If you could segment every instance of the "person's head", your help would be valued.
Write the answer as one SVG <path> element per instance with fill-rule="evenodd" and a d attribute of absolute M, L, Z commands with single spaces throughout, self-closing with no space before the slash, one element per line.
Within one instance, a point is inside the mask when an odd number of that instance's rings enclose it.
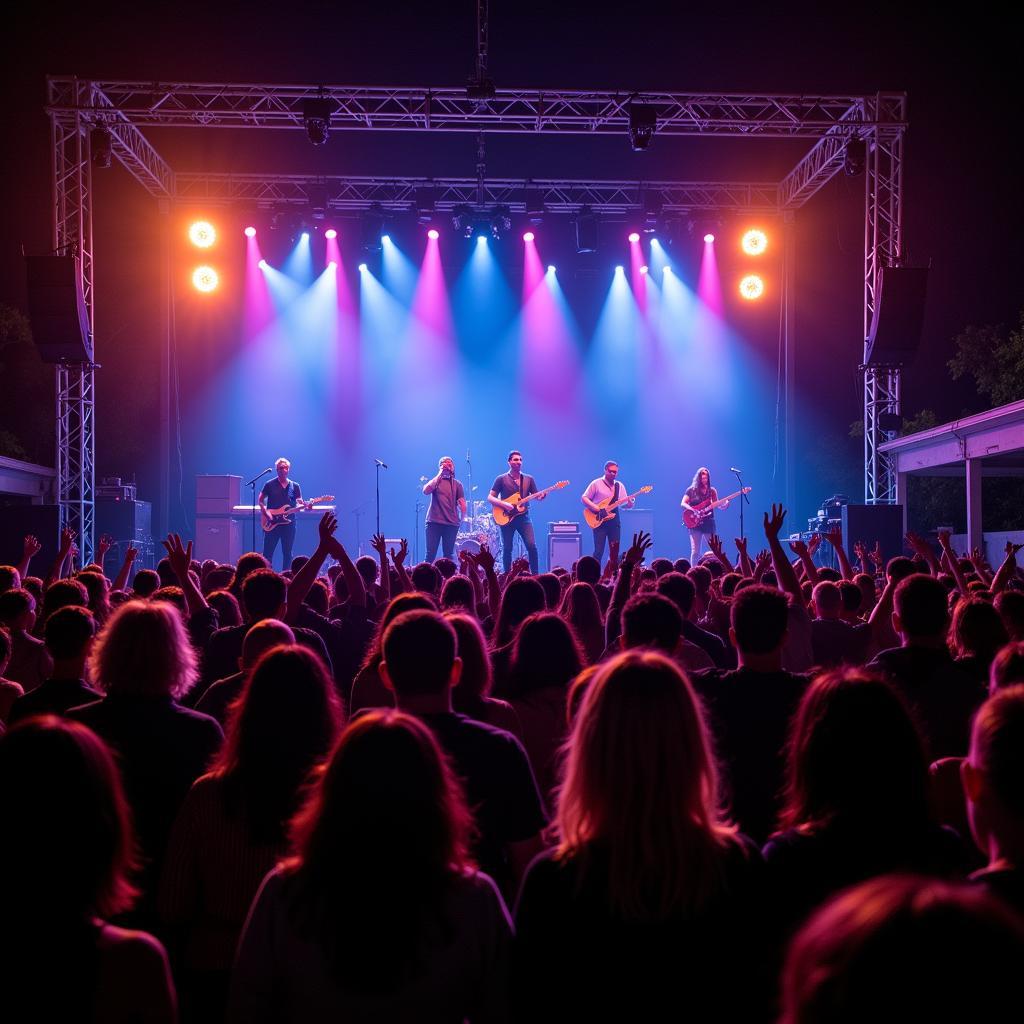
<path fill-rule="evenodd" d="M 694 585 L 696 597 L 702 604 L 707 602 L 713 577 L 711 571 L 704 565 L 697 565 L 690 568 L 687 574 L 688 577 Z"/>
<path fill-rule="evenodd" d="M 726 572 L 719 578 L 719 586 L 720 594 L 723 599 L 730 598 L 735 591 L 737 585 L 743 577 L 740 574 L 732 572 Z"/>
<path fill-rule="evenodd" d="M 681 557 L 674 560 L 672 564 L 673 571 L 684 574 L 688 573 L 691 568 L 690 560 L 683 557 Z"/>
<path fill-rule="evenodd" d="M 239 558 L 231 581 L 227 586 L 236 597 L 241 598 L 244 581 L 250 574 L 260 569 L 270 569 L 269 563 L 263 555 L 257 552 L 247 552 Z"/>
<path fill-rule="evenodd" d="M 542 585 L 532 578 L 515 578 L 505 589 L 502 595 L 494 632 L 494 646 L 499 647 L 504 646 L 512 640 L 520 624 L 531 614 L 544 610 L 546 606 L 545 594 Z"/>
<path fill-rule="evenodd" d="M 355 562 L 355 566 L 361 577 L 366 588 L 374 586 L 377 580 L 378 568 L 378 562 L 371 556 L 364 555 L 359 557 Z"/>
<path fill-rule="evenodd" d="M 812 601 L 816 617 L 820 619 L 834 620 L 839 619 L 843 610 L 843 603 L 842 594 L 838 585 L 831 581 L 822 581 L 814 585 L 812 592 Z"/>
<path fill-rule="evenodd" d="M 434 563 L 434 567 L 443 581 L 448 579 L 455 575 L 458 571 L 458 566 L 453 559 L 443 556 L 436 559 Z"/>
<path fill-rule="evenodd" d="M 382 649 L 383 659 L 378 670 L 384 683 L 395 692 L 399 707 L 405 698 L 424 696 L 438 698 L 448 697 L 450 688 L 458 682 L 461 664 L 457 656 L 457 641 L 455 631 L 439 612 L 421 609 L 404 613 L 393 620 L 384 631 Z"/>
<path fill-rule="evenodd" d="M 75 579 L 62 579 L 54 582 L 47 589 L 44 595 L 41 617 L 44 622 L 52 614 L 61 607 L 74 606 L 88 607 L 88 593 L 84 585 Z"/>
<path fill-rule="evenodd" d="M 168 557 L 164 557 L 157 562 L 156 571 L 160 581 L 160 586 L 168 586 L 177 585 L 178 579 L 175 570 L 174 570 Z"/>
<path fill-rule="evenodd" d="M 898 583 L 904 579 L 918 572 L 917 568 L 913 560 L 905 556 L 900 555 L 892 558 L 886 563 L 886 575 L 888 579 L 894 583 Z"/>
<path fill-rule="evenodd" d="M 378 622 L 372 643 L 368 648 L 360 670 L 376 669 L 382 657 L 383 634 L 389 624 L 400 615 L 408 611 L 424 609 L 436 611 L 436 604 L 430 596 L 416 592 L 402 592 L 391 599 Z"/>
<path fill-rule="evenodd" d="M 22 586 L 22 582 L 19 570 L 15 567 L 10 565 L 0 565 L 0 594 L 14 588 L 18 588 Z"/>
<path fill-rule="evenodd" d="M 91 653 L 97 629 L 97 624 L 94 616 L 88 609 L 75 606 L 70 606 L 59 610 L 47 619 L 44 628 L 44 639 L 46 647 L 54 662 L 55 669 L 66 663 L 72 663 L 81 666 Z"/>
<path fill-rule="evenodd" d="M 207 600 L 210 606 L 217 612 L 219 627 L 228 627 L 240 625 L 243 621 L 241 609 L 238 600 L 228 590 L 220 589 L 214 591 L 207 595 Z"/>
<path fill-rule="evenodd" d="M 844 619 L 852 620 L 856 619 L 864 603 L 864 598 L 861 590 L 855 582 L 848 580 L 842 580 L 837 585 L 839 589 L 842 607 L 841 614 Z"/>
<path fill-rule="evenodd" d="M 481 699 L 489 696 L 492 684 L 492 672 L 487 642 L 478 620 L 472 615 L 457 610 L 445 612 L 445 617 L 456 633 L 458 655 L 462 665 L 458 681 L 451 693 L 453 709 L 458 712 L 470 714 L 478 709 Z"/>
<path fill-rule="evenodd" d="M 131 601 L 120 606 L 112 615 L 95 643 L 90 660 L 91 678 L 106 694 L 181 698 L 191 689 L 198 675 L 197 660 L 179 611 L 170 603 Z"/>
<path fill-rule="evenodd" d="M 787 747 L 787 780 L 780 827 L 814 830 L 836 823 L 858 824 L 865 828 L 916 828 L 927 820 L 928 765 L 922 741 L 912 718 L 897 692 L 886 682 L 861 669 L 840 669 L 817 676 L 804 694 L 792 722 Z"/>
<path fill-rule="evenodd" d="M 441 590 L 442 577 L 439 571 L 431 562 L 421 562 L 412 569 L 410 576 L 415 590 L 431 595 L 436 598 Z"/>
<path fill-rule="evenodd" d="M 1024 685 L 1018 684 L 999 691 L 988 698 L 976 714 L 973 722 L 969 757 L 961 766 L 963 788 L 968 804 L 968 816 L 973 836 L 980 850 L 993 860 L 1002 856 L 1019 868 L 1024 850 Z"/>
<path fill-rule="evenodd" d="M 949 644 L 952 654 L 956 657 L 976 656 L 990 663 L 1000 649 L 1008 642 L 1009 638 L 1001 618 L 991 602 L 981 597 L 970 597 L 959 600 L 954 611 L 949 636 Z"/>
<path fill-rule="evenodd" d="M 307 648 L 292 644 L 275 645 L 262 653 L 249 672 L 240 695 L 229 709 L 225 743 L 213 769 L 225 779 L 227 809 L 245 821 L 254 836 L 262 842 L 279 842 L 284 838 L 286 825 L 299 806 L 301 789 L 313 768 L 326 757 L 334 743 L 342 721 L 342 712 L 332 680 L 320 658 Z M 260 639 L 265 639 L 272 631 L 264 625 Z"/>
<path fill-rule="evenodd" d="M 994 605 L 1002 620 L 1008 635 L 1013 641 L 1024 641 L 1024 591 L 1012 590 L 1003 590 L 995 598 Z"/>
<path fill-rule="evenodd" d="M 29 591 L 19 586 L 0 593 L 0 627 L 6 628 L 12 632 L 24 631 L 31 632 L 36 620 L 36 608 L 35 599 Z"/>
<path fill-rule="evenodd" d="M 335 574 L 331 580 L 331 587 L 333 600 L 336 605 L 343 604 L 348 601 L 350 595 L 348 583 L 343 573 L 340 572 Z"/>
<path fill-rule="evenodd" d="M 4 673 L 9 663 L 12 651 L 12 645 L 10 635 L 6 629 L 0 627 L 0 679 L 4 678 Z"/>
<path fill-rule="evenodd" d="M 1024 683 L 1024 642 L 1017 641 L 1006 644 L 996 655 L 991 664 L 989 679 L 989 694 L 993 695 L 998 691 L 1019 683 Z"/>
<path fill-rule="evenodd" d="M 257 568 L 245 577 L 241 591 L 241 603 L 248 621 L 253 622 L 265 618 L 283 617 L 284 608 L 287 600 L 287 582 L 281 575 L 268 568 Z"/>
<path fill-rule="evenodd" d="M 230 588 L 235 574 L 234 568 L 229 565 L 216 564 L 202 575 L 202 592 L 206 595 Z"/>
<path fill-rule="evenodd" d="M 511 693 L 516 696 L 523 696 L 535 690 L 557 687 L 564 690 L 583 667 L 584 659 L 572 627 L 560 615 L 550 612 L 540 612 L 529 616 L 521 625 L 516 635 L 511 670 Z"/>
<path fill-rule="evenodd" d="M 682 573 L 673 571 L 659 577 L 657 584 L 657 592 L 671 600 L 677 607 L 684 619 L 688 619 L 692 611 L 696 595 L 696 591 L 692 580 Z"/>
<path fill-rule="evenodd" d="M 788 627 L 788 603 L 785 595 L 778 591 L 764 586 L 745 587 L 733 600 L 730 611 L 730 641 L 742 655 L 771 655 L 782 650 Z"/>
<path fill-rule="evenodd" d="M 862 598 L 860 609 L 865 614 L 873 608 L 877 600 L 877 593 L 875 581 L 873 577 L 865 573 L 857 573 L 853 581 L 861 592 Z"/>
<path fill-rule="evenodd" d="M 184 590 L 179 585 L 162 586 L 151 596 L 150 600 L 156 602 L 167 602 L 173 605 L 181 613 L 183 617 L 187 617 L 187 603 L 185 597 Z"/>
<path fill-rule="evenodd" d="M 129 879 L 137 867 L 129 809 L 123 793 L 119 771 L 106 745 L 85 725 L 47 715 L 22 721 L 0 737 L 0 790 L 4 795 L 4 841 L 0 845 L 0 871 L 17 883 L 9 885 L 4 897 L 7 928 L 29 915 L 58 934 L 63 926 L 90 925 L 94 917 L 108 918 L 129 909 L 137 894 Z"/>
<path fill-rule="evenodd" d="M 577 582 L 570 585 L 563 596 L 559 612 L 573 627 L 588 652 L 597 657 L 604 646 L 604 626 L 601 608 L 597 595 L 593 587 L 585 583 Z"/>
<path fill-rule="evenodd" d="M 652 647 L 667 654 L 672 654 L 678 645 L 682 632 L 683 621 L 681 613 L 674 603 L 660 593 L 637 593 L 627 601 L 622 612 L 622 634 L 623 646 L 628 649 L 643 647 Z"/>
<path fill-rule="evenodd" d="M 893 628 L 904 636 L 904 641 L 927 640 L 940 640 L 944 642 L 949 623 L 949 616 L 946 591 L 942 584 L 931 576 L 913 574 L 900 581 L 894 592 Z"/>
<path fill-rule="evenodd" d="M 455 471 L 455 466 L 453 458 L 447 455 L 439 457 L 438 464 L 438 470 L 443 473 L 454 475 Z"/>
<path fill-rule="evenodd" d="M 141 599 L 149 598 L 161 585 L 160 577 L 153 569 L 143 568 L 136 572 L 132 582 L 132 589 L 135 596 Z"/>
<path fill-rule="evenodd" d="M 610 460 L 604 464 L 604 479 L 610 484 L 618 477 L 619 467 L 617 462 Z"/>
<path fill-rule="evenodd" d="M 559 856 L 580 858 L 585 871 L 589 852 L 600 843 L 610 854 L 609 895 L 613 908 L 630 918 L 657 917 L 698 907 L 716 889 L 720 851 L 732 832 L 720 819 L 717 772 L 699 702 L 684 674 L 672 661 L 654 652 L 630 651 L 603 663 L 589 681 L 574 723 L 558 807 Z"/>
<path fill-rule="evenodd" d="M 444 610 L 459 608 L 472 612 L 476 606 L 474 587 L 468 577 L 461 575 L 454 575 L 445 581 L 441 591 L 440 608 Z"/>
<path fill-rule="evenodd" d="M 275 470 L 280 481 L 284 482 L 289 474 L 291 465 L 287 458 L 282 457 L 275 460 Z"/>
<path fill-rule="evenodd" d="M 242 649 L 238 665 L 242 671 L 250 671 L 264 654 L 274 647 L 295 645 L 295 634 L 289 625 L 277 619 L 269 618 L 254 623 L 247 631 L 243 640 Z"/>
<path fill-rule="evenodd" d="M 508 458 L 508 462 L 511 472 L 516 473 L 520 471 L 523 460 L 521 452 L 517 450 L 513 450 L 509 452 Z"/>
<path fill-rule="evenodd" d="M 542 586 L 545 596 L 545 605 L 548 610 L 554 610 L 558 608 L 562 597 L 562 591 L 560 582 L 557 576 L 549 572 L 547 573 L 542 573 L 535 577 L 538 583 Z"/>
<path fill-rule="evenodd" d="M 596 585 L 601 576 L 601 567 L 600 563 L 596 557 L 589 555 L 584 555 L 577 561 L 575 569 L 575 574 L 577 581 L 591 585 Z"/>
<path fill-rule="evenodd" d="M 707 491 L 711 486 L 709 470 L 705 467 L 699 467 L 696 471 L 691 482 L 691 488 L 701 491 Z"/>
<path fill-rule="evenodd" d="M 326 616 L 330 607 L 331 594 L 327 582 L 319 578 L 313 581 L 303 600 L 304 604 L 308 605 L 321 615 Z"/>
<path fill-rule="evenodd" d="M 1019 999 L 1019 965 L 1024 952 L 1024 925 L 1011 911 L 978 889 L 920 877 L 890 876 L 876 878 L 844 892 L 814 913 L 791 942 L 782 975 L 780 1024 L 857 1024 L 864 1021 L 976 1021 L 1001 1019 Z"/>
<path fill-rule="evenodd" d="M 659 557 L 653 560 L 651 564 L 651 568 L 659 579 L 669 573 L 673 571 L 673 563 L 669 558 Z"/>

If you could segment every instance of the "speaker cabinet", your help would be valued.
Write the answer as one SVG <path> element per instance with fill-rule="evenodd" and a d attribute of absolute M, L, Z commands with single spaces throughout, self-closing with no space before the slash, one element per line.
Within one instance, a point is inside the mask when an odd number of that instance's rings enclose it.
<path fill-rule="evenodd" d="M 235 507 L 240 504 L 242 477 L 233 475 L 196 475 L 196 515 L 209 515 L 230 514 Z"/>
<path fill-rule="evenodd" d="M 870 548 L 876 541 L 880 542 L 884 560 L 903 554 L 903 505 L 857 505 L 849 504 L 842 507 L 841 522 L 844 543 L 852 564 L 856 560 L 852 549 L 856 542 L 860 541 Z"/>
<path fill-rule="evenodd" d="M 16 565 L 21 561 L 23 550 L 23 540 L 26 535 L 34 535 L 42 545 L 41 551 L 33 557 L 29 569 L 29 575 L 44 577 L 56 558 L 59 546 L 59 507 L 55 505 L 38 505 L 25 502 L 0 507 L 0 564 Z"/>
<path fill-rule="evenodd" d="M 113 497 L 98 497 L 95 507 L 96 540 L 104 533 L 113 538 L 115 545 L 104 566 L 105 572 L 111 577 L 116 574 L 125 550 L 130 543 L 140 551 L 135 563 L 135 569 L 154 567 L 155 555 L 152 533 L 152 507 L 150 502 L 126 500 Z M 112 558 L 118 559 L 117 567 L 112 567 Z"/>
<path fill-rule="evenodd" d="M 582 539 L 580 533 L 549 533 L 548 540 L 548 572 L 557 566 L 570 570 L 575 562 L 582 556 Z"/>
<path fill-rule="evenodd" d="M 228 515 L 221 516 L 196 516 L 196 533 L 193 557 L 198 560 L 213 559 L 220 563 L 236 563 L 239 557 L 249 549 L 245 545 L 245 522 Z M 262 551 L 262 531 L 257 529 L 257 543 Z"/>
<path fill-rule="evenodd" d="M 922 332 L 928 272 L 927 268 L 886 267 L 882 269 L 879 293 L 867 341 L 866 361 L 867 365 L 896 365 L 906 363 L 918 350 Z"/>
<path fill-rule="evenodd" d="M 48 254 L 27 255 L 29 312 L 34 342 L 43 360 L 50 363 L 66 361 L 74 363 L 91 362 L 93 358 L 93 345 L 88 315 L 84 299 L 78 261 L 73 257 Z"/>

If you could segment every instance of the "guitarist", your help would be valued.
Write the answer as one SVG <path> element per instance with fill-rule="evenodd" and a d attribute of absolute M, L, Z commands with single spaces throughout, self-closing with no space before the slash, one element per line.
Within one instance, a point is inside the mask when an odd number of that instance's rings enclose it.
<path fill-rule="evenodd" d="M 302 506 L 301 490 L 298 483 L 289 479 L 290 461 L 282 457 L 275 462 L 276 477 L 268 481 L 261 490 L 258 501 L 264 515 L 268 517 L 269 510 L 289 506 Z M 283 570 L 289 569 L 291 565 L 294 540 L 296 535 L 296 526 L 293 518 L 289 517 L 285 523 L 266 533 L 264 540 L 263 553 L 271 566 L 278 543 L 281 544 L 283 555 Z"/>
<path fill-rule="evenodd" d="M 621 519 L 617 513 L 612 518 L 604 519 L 605 510 L 600 507 L 600 503 L 607 500 L 609 506 L 627 495 L 627 491 L 618 478 L 618 464 L 614 461 L 607 461 L 604 467 L 604 475 L 592 481 L 581 497 L 583 504 L 603 520 L 593 529 L 594 547 L 594 556 L 600 564 L 603 558 L 606 542 L 616 543 L 620 540 L 621 526 Z M 635 498 L 631 498 L 618 508 L 632 508 L 635 503 Z"/>
<path fill-rule="evenodd" d="M 508 456 L 509 471 L 496 478 L 488 495 L 488 499 L 492 506 L 500 507 L 511 513 L 516 511 L 516 506 L 505 499 L 517 493 L 524 499 L 539 490 L 533 477 L 522 472 L 522 454 L 514 449 Z M 517 515 L 501 528 L 503 570 L 507 573 L 511 567 L 513 538 L 516 533 L 520 535 L 527 550 L 531 574 L 538 574 L 538 555 L 533 525 L 530 519 L 530 505 L 526 504 L 522 514 Z M 547 495 L 542 495 L 535 500 L 542 501 Z"/>
<path fill-rule="evenodd" d="M 705 503 L 710 504 L 718 500 L 717 490 L 710 484 L 710 473 L 706 467 L 700 467 L 695 473 L 690 486 L 685 492 L 681 501 L 682 511 L 698 511 L 696 507 Z M 703 545 L 713 535 L 717 533 L 713 509 L 707 515 L 703 517 L 696 527 L 689 529 L 691 549 L 690 562 L 695 566 Z M 727 508 L 728 501 L 720 507 Z"/>

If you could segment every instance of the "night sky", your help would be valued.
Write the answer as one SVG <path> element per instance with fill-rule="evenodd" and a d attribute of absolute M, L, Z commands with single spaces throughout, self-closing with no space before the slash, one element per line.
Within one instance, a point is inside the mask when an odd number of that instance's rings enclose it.
<path fill-rule="evenodd" d="M 833 93 L 908 92 L 905 240 L 910 263 L 933 266 L 921 353 L 904 373 L 904 413 L 932 407 L 941 421 L 980 407 L 976 397 L 944 372 L 955 333 L 967 324 L 1013 322 L 1024 302 L 1019 161 L 1014 158 L 1021 94 L 1011 25 L 953 22 L 859 6 L 827 11 L 720 5 L 721 14 L 695 13 L 680 4 L 619 5 L 609 14 L 592 5 L 494 2 L 491 11 L 490 75 L 497 86 Z M 21 248 L 46 250 L 50 238 L 48 122 L 43 111 L 46 73 L 139 79 L 461 86 L 474 67 L 475 6 L 462 2 L 448 5 L 408 4 L 175 5 L 147 15 L 140 4 L 104 4 L 102 18 L 50 5 L 16 19 L 6 36 L 4 147 L 0 165 L 0 301 L 26 308 Z M 860 413 L 862 183 L 836 178 L 798 214 L 797 374 L 798 436 L 807 436 L 807 457 L 797 491 L 802 518 L 826 492 L 861 488 L 860 447 L 845 436 Z M 97 184 L 97 359 L 104 364 L 100 385 L 98 474 L 137 472 L 143 489 L 152 464 L 145 431 L 132 428 L 152 414 L 151 340 L 155 273 L 138 257 L 153 241 L 153 203 L 124 172 L 114 169 Z M 151 136 L 176 169 L 321 171 L 325 173 L 474 175 L 474 136 L 337 133 L 316 152 L 297 134 L 191 132 Z M 777 179 L 797 161 L 792 143 L 656 139 L 647 153 L 631 153 L 626 138 L 504 136 L 488 144 L 488 169 L 494 176 Z"/>

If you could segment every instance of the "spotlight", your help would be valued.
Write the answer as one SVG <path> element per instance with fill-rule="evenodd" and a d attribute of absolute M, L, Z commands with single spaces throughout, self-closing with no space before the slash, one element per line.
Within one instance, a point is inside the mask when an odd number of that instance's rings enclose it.
<path fill-rule="evenodd" d="M 325 231 L 325 238 L 329 240 L 336 239 L 337 235 L 336 229 L 330 228 Z"/>
<path fill-rule="evenodd" d="M 336 261 L 332 260 L 328 262 L 328 267 L 333 269 L 337 269 L 337 265 Z"/>
<path fill-rule="evenodd" d="M 358 266 L 358 271 L 363 272 L 367 271 L 367 265 L 364 261 L 364 263 L 360 263 Z"/>
<path fill-rule="evenodd" d="M 389 234 L 386 233 L 381 235 L 381 243 L 390 243 L 391 239 Z"/>
<path fill-rule="evenodd" d="M 89 141 L 92 164 L 98 168 L 109 168 L 112 163 L 112 136 L 110 130 L 103 126 L 99 126 L 92 129 L 89 136 Z"/>
<path fill-rule="evenodd" d="M 598 217 L 589 206 L 582 206 L 575 218 L 577 254 L 595 253 L 598 249 L 598 228 L 599 222 Z"/>
<path fill-rule="evenodd" d="M 628 241 L 631 243 L 638 243 L 640 239 L 640 236 L 638 232 L 632 231 L 628 236 Z"/>
<path fill-rule="evenodd" d="M 467 238 L 472 236 L 473 230 L 472 211 L 468 205 L 463 204 L 453 208 L 452 215 L 452 226 L 454 231 L 461 234 Z"/>
<path fill-rule="evenodd" d="M 852 138 L 847 142 L 844 155 L 844 173 L 848 176 L 858 176 L 864 172 L 866 166 L 867 150 L 866 143 L 862 139 Z"/>
<path fill-rule="evenodd" d="M 657 110 L 652 106 L 633 104 L 629 108 L 629 137 L 633 151 L 643 151 L 648 148 L 656 130 L 657 124 Z"/>
<path fill-rule="evenodd" d="M 490 230 L 492 237 L 496 240 L 500 240 L 500 238 L 511 230 L 511 222 L 510 209 L 506 206 L 500 206 L 494 208 L 491 214 L 490 221 Z"/>
<path fill-rule="evenodd" d="M 302 116 L 305 129 L 310 142 L 316 147 L 325 144 L 328 138 L 330 127 L 330 121 L 334 106 L 331 100 L 322 97 L 318 99 L 306 99 L 302 105 Z"/>
<path fill-rule="evenodd" d="M 646 275 L 649 271 L 649 267 L 646 265 L 642 265 L 639 269 L 640 275 Z"/>
<path fill-rule="evenodd" d="M 555 274 L 556 272 L 556 267 L 553 265 L 548 265 L 547 270 L 548 274 Z"/>
<path fill-rule="evenodd" d="M 764 252 L 767 246 L 767 236 L 761 229 L 750 229 L 743 234 L 741 241 L 741 245 L 742 249 L 747 255 L 758 256 Z"/>
<path fill-rule="evenodd" d="M 191 243 L 198 248 L 208 248 L 213 245 L 216 240 L 216 231 L 211 223 L 204 221 L 197 221 L 190 225 L 188 233 Z"/>
<path fill-rule="evenodd" d="M 439 231 L 434 228 L 430 228 L 427 233 L 429 239 L 433 240 L 437 240 L 439 237 Z"/>
<path fill-rule="evenodd" d="M 615 273 L 618 275 L 624 274 L 624 267 L 621 265 L 617 265 L 615 268 Z"/>
<path fill-rule="evenodd" d="M 715 239 L 715 235 L 710 232 L 706 232 L 703 237 L 704 244 L 709 244 L 714 243 Z"/>
<path fill-rule="evenodd" d="M 673 272 L 671 266 L 665 265 L 662 270 L 664 276 L 671 276 Z"/>
<path fill-rule="evenodd" d="M 742 298 L 748 301 L 752 301 L 758 299 L 763 295 L 765 287 L 763 279 L 757 275 L 748 275 L 741 280 L 739 287 L 739 291 Z"/>
<path fill-rule="evenodd" d="M 219 277 L 216 271 L 210 266 L 200 266 L 195 269 L 192 275 L 192 282 L 194 287 L 200 292 L 207 293 L 214 291 L 217 287 L 219 282 Z"/>
<path fill-rule="evenodd" d="M 262 270 L 267 270 L 268 266 L 266 259 L 260 259 L 258 263 L 258 267 Z"/>
<path fill-rule="evenodd" d="M 535 241 L 535 235 L 533 231 L 526 231 L 523 235 L 523 241 L 529 243 Z"/>
<path fill-rule="evenodd" d="M 253 226 L 248 226 L 244 229 L 244 233 L 247 238 L 254 238 L 256 235 L 256 228 Z"/>
<path fill-rule="evenodd" d="M 308 231 L 303 231 L 300 236 L 303 241 L 308 241 L 310 236 Z"/>

